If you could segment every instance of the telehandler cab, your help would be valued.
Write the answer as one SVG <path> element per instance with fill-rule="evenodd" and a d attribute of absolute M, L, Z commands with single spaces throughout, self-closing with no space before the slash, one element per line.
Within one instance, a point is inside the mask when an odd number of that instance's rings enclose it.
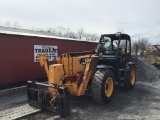
<path fill-rule="evenodd" d="M 134 88 L 136 80 L 136 67 L 134 63 L 130 62 L 131 54 L 131 43 L 130 36 L 126 34 L 117 33 L 115 34 L 107 34 L 101 35 L 99 43 L 96 49 L 92 51 L 76 52 L 61 54 L 57 61 L 57 64 L 53 64 L 49 65 L 48 62 L 48 58 L 44 55 L 39 56 L 40 65 L 44 67 L 48 78 L 48 82 L 47 84 L 34 81 L 28 81 L 27 85 L 27 89 L 28 101 L 30 105 L 36 106 L 42 109 L 47 109 L 52 111 L 56 111 L 60 116 L 67 116 L 70 114 L 69 99 L 70 95 L 77 96 L 81 96 L 85 94 L 86 90 L 90 89 L 91 91 L 92 97 L 95 102 L 103 104 L 103 103 L 107 103 L 111 101 L 114 93 L 115 83 L 125 88 L 130 90 Z M 46 90 L 43 88 L 47 88 Z"/>

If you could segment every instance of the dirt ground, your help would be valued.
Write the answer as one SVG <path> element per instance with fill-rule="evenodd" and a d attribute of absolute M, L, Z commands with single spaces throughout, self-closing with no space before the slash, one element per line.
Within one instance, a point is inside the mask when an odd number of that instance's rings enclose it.
<path fill-rule="evenodd" d="M 160 79 L 159 75 L 160 71 L 157 69 L 153 67 L 149 64 L 141 61 L 142 60 L 136 60 L 137 66 L 140 66 L 139 67 L 137 71 L 141 73 L 137 73 L 137 82 L 134 90 L 130 91 L 127 91 L 123 90 L 117 86 L 116 87 L 113 99 L 109 104 L 103 105 L 96 104 L 92 99 L 92 97 L 87 95 L 80 97 L 72 97 L 71 100 L 70 104 L 71 110 L 71 114 L 69 117 L 61 118 L 55 114 L 47 111 L 43 111 L 39 113 L 22 118 L 20 119 L 27 120 L 36 120 L 34 119 L 45 120 L 57 119 L 64 120 L 104 120 L 108 119 L 113 120 L 118 119 L 122 120 L 135 119 L 149 119 L 147 120 L 156 119 L 160 119 Z M 15 93 L 0 96 L 0 116 L 1 118 L 1 113 L 5 111 L 7 115 L 7 113 L 16 107 L 18 108 L 23 105 L 27 105 L 27 98 L 25 88 L 24 90 L 15 92 Z M 148 71 L 145 74 L 144 71 Z"/>

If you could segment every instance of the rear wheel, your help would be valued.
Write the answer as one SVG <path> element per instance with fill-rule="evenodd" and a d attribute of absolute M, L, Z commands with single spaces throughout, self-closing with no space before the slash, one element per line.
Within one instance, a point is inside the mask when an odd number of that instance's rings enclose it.
<path fill-rule="evenodd" d="M 134 88 L 136 80 L 136 71 L 135 66 L 131 65 L 129 67 L 128 65 L 125 71 L 125 78 L 124 87 L 128 90 L 132 90 Z"/>
<path fill-rule="evenodd" d="M 92 94 L 93 100 L 98 103 L 106 103 L 111 101 L 113 96 L 115 84 L 114 82 L 115 80 L 114 74 L 111 70 L 99 69 L 95 74 L 95 75 L 92 80 L 91 92 Z"/>

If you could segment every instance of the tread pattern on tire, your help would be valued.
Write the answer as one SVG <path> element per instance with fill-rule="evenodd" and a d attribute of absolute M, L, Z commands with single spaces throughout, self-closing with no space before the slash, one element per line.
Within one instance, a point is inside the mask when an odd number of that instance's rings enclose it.
<path fill-rule="evenodd" d="M 131 73 L 134 69 L 136 75 L 136 73 L 135 68 L 132 64 L 131 66 L 127 66 L 126 70 L 125 71 L 125 84 L 124 85 L 125 89 L 130 90 L 132 90 L 134 88 L 135 84 L 133 86 L 131 83 Z M 136 79 L 136 78 L 135 77 L 135 79 Z M 136 80 L 135 81 L 136 83 Z"/>
<path fill-rule="evenodd" d="M 109 72 L 109 74 L 112 74 L 114 78 L 113 72 L 111 70 L 99 69 L 100 70 L 96 70 L 98 71 L 96 72 L 94 77 L 93 77 L 91 89 L 92 97 L 95 102 L 102 104 L 106 103 L 106 102 L 103 97 L 102 92 L 103 91 L 102 88 L 103 81 L 106 73 Z"/>

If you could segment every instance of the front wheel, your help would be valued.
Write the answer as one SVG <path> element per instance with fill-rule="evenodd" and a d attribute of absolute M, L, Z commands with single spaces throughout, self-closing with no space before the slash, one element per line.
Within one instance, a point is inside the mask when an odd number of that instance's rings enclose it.
<path fill-rule="evenodd" d="M 91 92 L 92 94 L 93 100 L 98 103 L 107 103 L 111 101 L 113 96 L 115 85 L 114 81 L 115 81 L 114 73 L 110 70 L 100 69 L 95 73 L 95 75 L 92 80 Z"/>
<path fill-rule="evenodd" d="M 125 71 L 125 79 L 124 86 L 127 90 L 131 90 L 135 88 L 134 87 L 136 82 L 136 71 L 135 66 L 131 65 L 129 67 L 128 65 Z"/>

